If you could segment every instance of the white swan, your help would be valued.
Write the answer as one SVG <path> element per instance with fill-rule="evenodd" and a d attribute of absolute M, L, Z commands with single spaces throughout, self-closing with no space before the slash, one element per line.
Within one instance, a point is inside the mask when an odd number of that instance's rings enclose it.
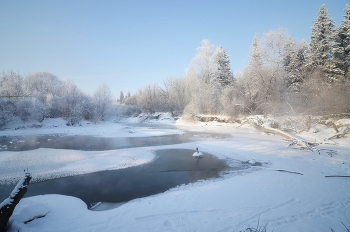
<path fill-rule="evenodd" d="M 198 150 L 198 148 L 197 146 L 196 151 L 193 155 L 193 157 L 195 157 L 199 158 L 203 157 L 204 154 Z"/>
<path fill-rule="evenodd" d="M 252 159 L 247 161 L 249 162 L 247 163 L 252 164 L 256 164 L 256 160 L 254 159 Z"/>

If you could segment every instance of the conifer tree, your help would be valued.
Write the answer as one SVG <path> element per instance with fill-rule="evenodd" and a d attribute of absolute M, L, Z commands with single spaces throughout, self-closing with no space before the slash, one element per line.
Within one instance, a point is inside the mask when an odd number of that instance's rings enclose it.
<path fill-rule="evenodd" d="M 222 47 L 223 46 L 218 46 L 220 47 L 217 47 L 213 55 L 214 63 L 213 78 L 213 82 L 216 83 L 220 84 L 222 86 L 226 86 L 232 83 L 233 81 L 233 75 L 231 71 L 230 65 L 230 61 L 229 57 L 225 51 Z"/>
<path fill-rule="evenodd" d="M 259 49 L 259 40 L 256 34 L 253 39 L 253 42 L 250 51 L 250 60 L 249 65 L 252 66 L 257 67 L 261 67 L 263 63 L 262 60 L 261 53 Z"/>
<path fill-rule="evenodd" d="M 332 75 L 332 70 L 334 67 L 331 62 L 332 56 L 332 36 L 334 32 L 334 22 L 329 16 L 326 8 L 323 4 L 319 10 L 319 11 L 316 19 L 312 28 L 311 39 L 309 50 L 309 54 L 308 61 L 307 65 L 314 68 L 319 66 L 327 75 L 330 79 Z"/>
<path fill-rule="evenodd" d="M 288 55 L 285 59 L 285 69 L 287 73 L 287 87 L 294 91 L 298 91 L 300 90 L 300 86 L 303 81 L 303 69 L 305 62 L 305 56 L 307 48 L 307 45 L 304 39 L 300 44 L 295 44 L 295 48 Z"/>
<path fill-rule="evenodd" d="M 349 67 L 350 65 L 350 7 L 347 3 L 346 6 L 344 10 L 345 12 L 344 18 L 341 24 L 335 31 L 333 35 L 333 62 L 335 66 L 335 70 L 338 75 L 343 76 L 348 72 L 350 71 Z"/>
<path fill-rule="evenodd" d="M 259 40 L 256 34 L 253 39 L 253 42 L 250 49 L 249 60 L 249 64 L 247 68 L 246 68 L 244 72 L 243 87 L 243 93 L 245 97 L 245 104 L 250 114 L 254 111 L 257 106 L 258 102 L 258 96 L 260 85 L 259 86 L 260 78 L 260 72 L 262 71 L 263 63 L 261 53 L 259 46 Z"/>

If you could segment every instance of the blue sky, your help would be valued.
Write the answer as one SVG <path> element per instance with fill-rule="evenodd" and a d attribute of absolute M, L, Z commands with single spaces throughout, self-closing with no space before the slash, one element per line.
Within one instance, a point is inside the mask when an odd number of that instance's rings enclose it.
<path fill-rule="evenodd" d="M 117 98 L 120 91 L 133 93 L 147 84 L 160 83 L 167 77 L 179 77 L 183 76 L 202 39 L 209 39 L 212 44 L 223 46 L 230 56 L 232 72 L 243 70 L 246 64 L 251 43 L 255 34 L 260 37 L 263 33 L 283 27 L 287 29 L 290 35 L 297 41 L 304 39 L 309 42 L 311 27 L 323 2 L 336 25 L 340 24 L 346 3 L 350 4 L 350 0 L 293 0 L 288 1 L 278 0 L 233 0 L 229 1 L 193 0 L 156 0 L 92 1 L 88 0 L 16 1 L 0 0 L 0 71 L 13 70 L 25 75 L 39 71 L 51 72 L 63 80 L 70 79 L 82 90 L 87 93 L 93 93 L 101 84 L 106 83 Z"/>

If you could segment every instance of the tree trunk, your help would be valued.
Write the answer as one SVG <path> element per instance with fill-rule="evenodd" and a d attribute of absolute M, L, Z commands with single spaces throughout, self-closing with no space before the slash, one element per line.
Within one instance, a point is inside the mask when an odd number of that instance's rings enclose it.
<path fill-rule="evenodd" d="M 20 201 L 23 197 L 27 190 L 27 186 L 29 183 L 32 177 L 31 177 L 30 173 L 25 173 L 25 175 L 18 183 L 8 198 L 3 201 L 0 205 L 0 232 L 5 232 L 7 228 L 8 224 L 8 222 L 16 206 Z"/>

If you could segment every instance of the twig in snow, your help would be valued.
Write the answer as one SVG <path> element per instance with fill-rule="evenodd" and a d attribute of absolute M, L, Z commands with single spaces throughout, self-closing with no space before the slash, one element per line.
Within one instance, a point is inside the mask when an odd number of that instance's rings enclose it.
<path fill-rule="evenodd" d="M 285 172 L 295 174 L 304 175 L 302 173 L 289 171 L 285 170 L 275 170 L 281 172 Z"/>
<path fill-rule="evenodd" d="M 350 232 L 350 231 L 343 222 L 341 222 L 344 226 L 348 232 Z"/>
<path fill-rule="evenodd" d="M 337 177 L 350 178 L 350 176 L 346 176 L 336 175 L 333 175 L 329 176 L 324 176 L 327 177 Z"/>

